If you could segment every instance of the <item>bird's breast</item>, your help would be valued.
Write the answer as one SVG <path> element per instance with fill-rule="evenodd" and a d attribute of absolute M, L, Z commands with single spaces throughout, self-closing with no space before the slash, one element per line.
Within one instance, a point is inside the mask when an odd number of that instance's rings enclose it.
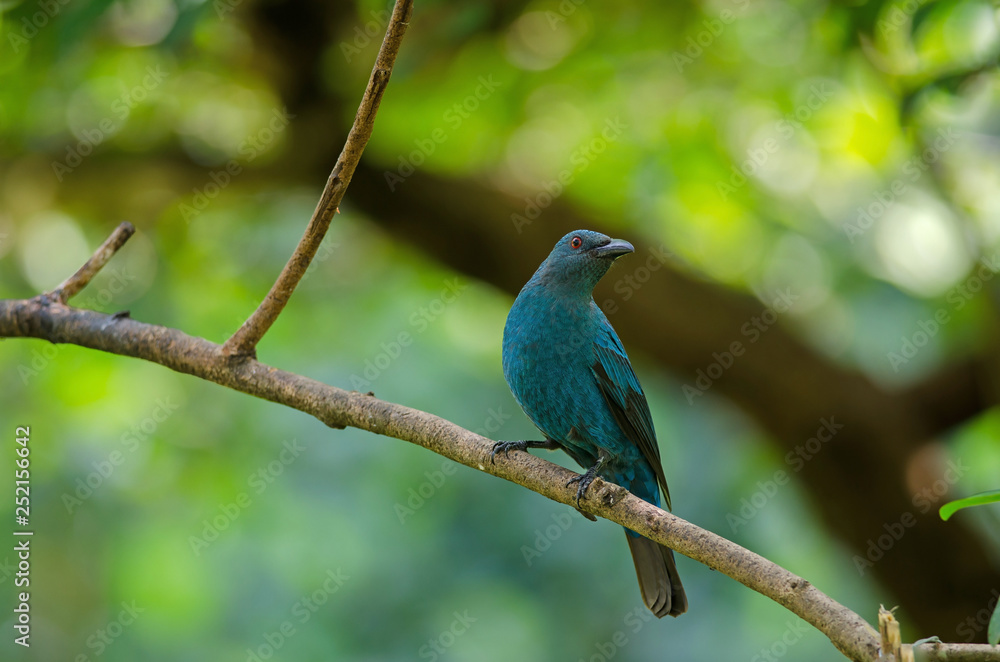
<path fill-rule="evenodd" d="M 590 423 L 600 398 L 591 369 L 595 357 L 592 330 L 587 319 L 569 306 L 519 300 L 512 309 L 505 326 L 503 348 L 503 364 L 505 377 L 516 399 L 529 418 L 550 438 L 564 444 L 572 444 L 570 430 Z"/>

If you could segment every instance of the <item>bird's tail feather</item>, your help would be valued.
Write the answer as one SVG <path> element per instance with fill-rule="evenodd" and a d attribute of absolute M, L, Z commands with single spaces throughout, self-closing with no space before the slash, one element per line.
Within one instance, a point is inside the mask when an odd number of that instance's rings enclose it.
<path fill-rule="evenodd" d="M 676 617 L 687 611 L 687 599 L 677 571 L 672 550 L 644 537 L 635 537 L 626 531 L 626 535 L 635 566 L 643 599 L 647 607 L 659 618 L 668 615 Z"/>

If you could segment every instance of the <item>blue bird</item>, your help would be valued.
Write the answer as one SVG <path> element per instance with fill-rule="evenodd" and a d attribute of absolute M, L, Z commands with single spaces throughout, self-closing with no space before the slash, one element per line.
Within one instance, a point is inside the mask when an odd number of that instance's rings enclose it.
<path fill-rule="evenodd" d="M 546 438 L 542 441 L 497 442 L 492 454 L 531 448 L 563 449 L 587 471 L 569 482 L 578 482 L 577 505 L 596 475 L 621 486 L 647 502 L 660 506 L 660 490 L 669 509 L 670 499 L 647 401 L 618 336 L 592 297 L 593 289 L 617 258 L 635 251 L 631 244 L 593 231 L 579 230 L 563 237 L 517 296 L 505 323 L 502 354 L 504 376 L 518 404 Z M 687 610 L 687 599 L 676 569 L 672 550 L 626 529 L 644 603 L 658 617 L 679 615 Z"/>

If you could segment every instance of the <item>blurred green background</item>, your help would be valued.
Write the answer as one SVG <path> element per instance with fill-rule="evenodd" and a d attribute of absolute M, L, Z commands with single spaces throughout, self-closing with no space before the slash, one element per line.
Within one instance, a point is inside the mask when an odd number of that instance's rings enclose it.
<path fill-rule="evenodd" d="M 500 370 L 500 334 L 513 296 L 562 233 L 585 226 L 631 240 L 638 253 L 620 261 L 599 290 L 648 394 L 677 514 L 775 560 L 873 622 L 879 604 L 898 605 L 905 636 L 984 641 L 983 613 L 1000 592 L 997 507 L 972 508 L 942 525 L 934 512 L 944 500 L 1000 486 L 1000 413 L 997 409 L 997 270 L 1000 266 L 1000 33 L 996 8 L 988 2 L 793 2 L 742 0 L 696 3 L 419 0 L 363 161 L 315 264 L 258 351 L 263 363 L 425 410 L 499 440 L 537 437 L 508 392 Z M 132 359 L 34 340 L 6 339 L 0 346 L 3 490 L 12 490 L 15 426 L 30 425 L 32 457 L 32 647 L 13 644 L 14 551 L 0 551 L 0 657 L 13 660 L 596 660 L 843 659 L 823 636 L 774 603 L 683 557 L 678 562 L 692 608 L 678 620 L 654 621 L 644 611 L 621 529 L 407 444 L 351 429 L 334 431 L 300 413 Z M 0 36 L 0 297 L 25 299 L 52 288 L 78 268 L 121 219 L 139 231 L 74 303 L 223 342 L 258 304 L 296 244 L 344 140 L 388 20 L 383 2 L 131 1 L 4 2 Z M 829 441 L 809 443 L 826 420 L 846 426 Z M 892 537 L 909 511 L 918 524 Z M 4 499 L 0 517 L 13 521 L 12 501 Z"/>

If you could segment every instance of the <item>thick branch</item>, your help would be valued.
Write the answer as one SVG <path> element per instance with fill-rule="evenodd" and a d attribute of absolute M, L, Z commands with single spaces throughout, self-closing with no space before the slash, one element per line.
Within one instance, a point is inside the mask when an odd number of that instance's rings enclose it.
<path fill-rule="evenodd" d="M 254 355 L 257 344 L 281 313 L 316 253 L 339 206 L 373 130 L 375 117 L 391 75 L 392 69 L 412 12 L 412 0 L 397 0 L 364 95 L 343 149 L 328 179 L 317 206 L 302 238 L 277 280 L 260 305 L 224 345 L 222 350 L 229 355 Z"/>
<path fill-rule="evenodd" d="M 346 391 L 248 359 L 235 361 L 223 354 L 219 345 L 167 328 L 75 308 L 38 298 L 30 300 L 0 300 L 0 337 L 36 337 L 56 343 L 68 343 L 142 359 L 308 413 L 334 428 L 349 426 L 415 443 L 459 463 L 514 482 L 553 500 L 573 507 L 576 489 L 566 485 L 571 471 L 527 453 L 517 453 L 490 463 L 491 441 L 436 416 L 353 391 Z M 636 531 L 722 573 L 781 604 L 823 632 L 839 650 L 852 660 L 868 661 L 877 659 L 878 638 L 874 629 L 858 615 L 828 597 L 810 583 L 758 555 L 633 496 L 624 488 L 596 479 L 582 509 Z M 917 647 L 918 660 L 996 660 L 995 649 L 982 645 L 930 644 Z"/>
<path fill-rule="evenodd" d="M 434 415 L 331 386 L 251 360 L 232 361 L 218 345 L 172 329 L 35 299 L 0 301 L 0 337 L 37 337 L 56 343 L 68 343 L 142 359 L 308 413 L 334 428 L 349 426 L 415 443 L 460 463 L 516 483 L 566 505 L 575 505 L 575 488 L 566 485 L 573 472 L 524 452 L 490 462 L 491 441 Z M 619 523 L 727 575 L 788 608 L 828 636 L 837 648 L 853 660 L 875 660 L 877 649 L 877 634 L 862 618 L 816 589 L 812 584 L 760 556 L 635 497 L 621 487 L 597 479 L 582 504 L 585 511 Z"/>
<path fill-rule="evenodd" d="M 135 228 L 130 222 L 122 222 L 116 229 L 95 252 L 92 256 L 80 269 L 46 296 L 60 303 L 65 303 L 72 297 L 83 289 L 135 232 Z"/>

